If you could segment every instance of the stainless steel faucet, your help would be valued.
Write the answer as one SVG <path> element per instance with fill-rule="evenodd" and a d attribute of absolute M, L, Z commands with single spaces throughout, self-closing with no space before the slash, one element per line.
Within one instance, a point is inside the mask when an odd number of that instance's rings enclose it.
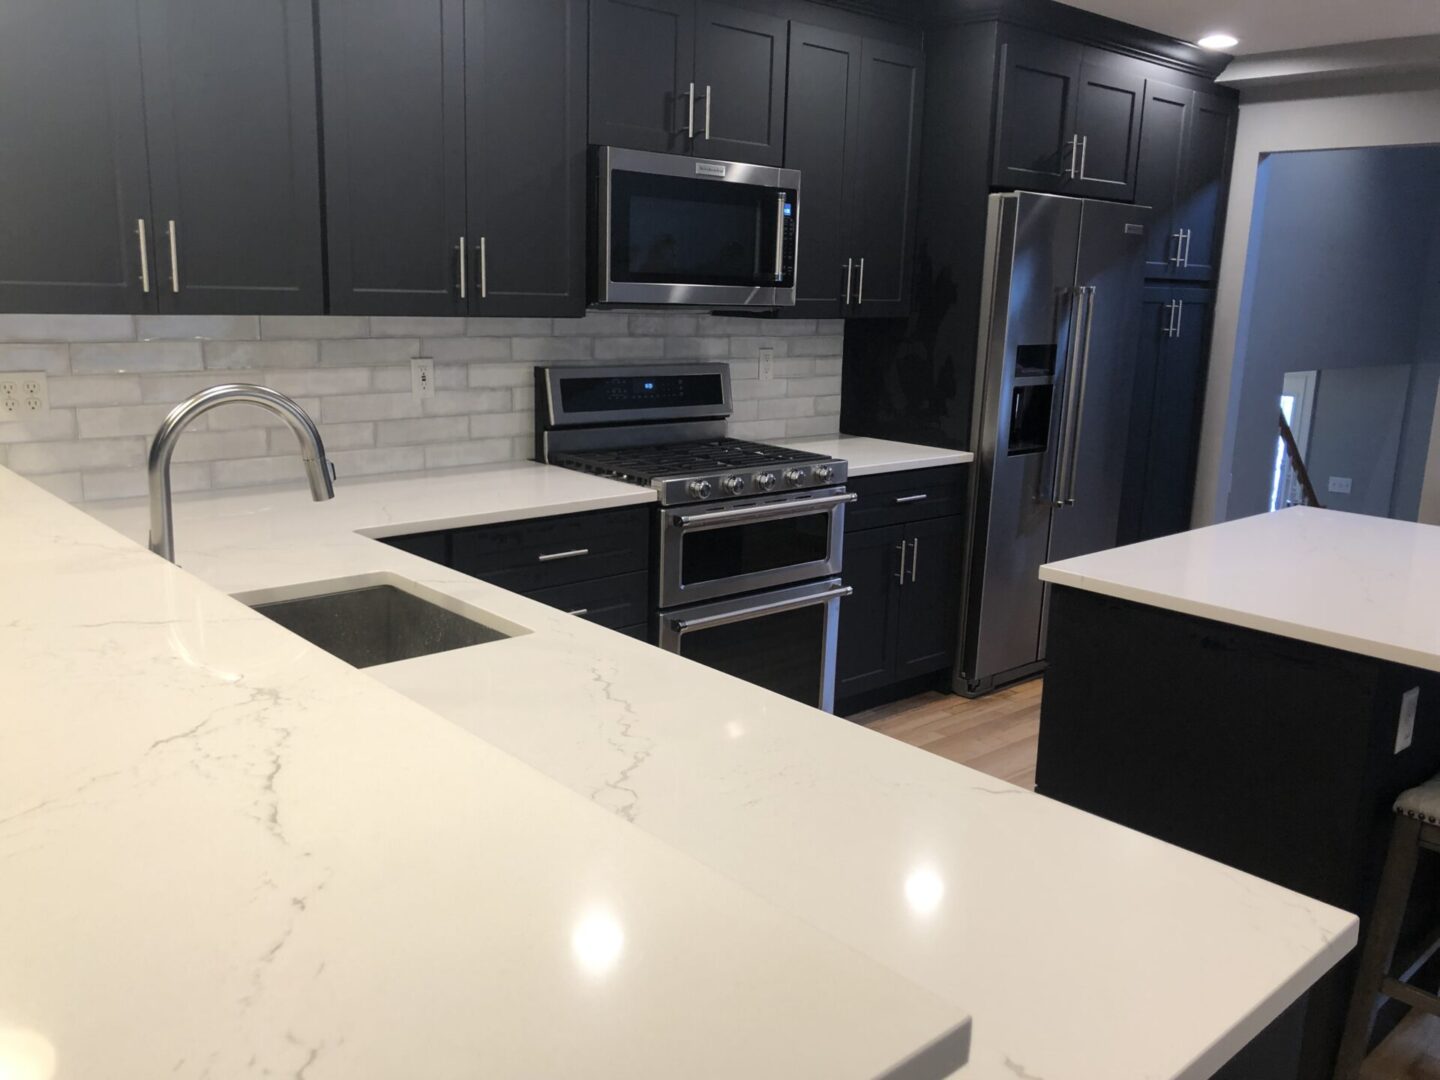
<path fill-rule="evenodd" d="M 174 547 L 170 466 L 175 445 L 181 433 L 194 419 L 216 407 L 229 403 L 251 404 L 265 408 L 285 421 L 297 437 L 313 499 L 321 501 L 333 498 L 333 468 L 326 459 L 322 439 L 312 419 L 294 400 L 265 386 L 242 384 L 221 384 L 202 390 L 172 409 L 160 426 L 150 449 L 148 461 L 148 477 L 150 504 L 149 549 L 174 563 Z"/>

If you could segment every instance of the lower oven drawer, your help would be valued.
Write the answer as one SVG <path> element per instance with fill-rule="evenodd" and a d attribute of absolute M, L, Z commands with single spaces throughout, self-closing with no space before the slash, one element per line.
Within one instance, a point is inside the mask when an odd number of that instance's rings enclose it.
<path fill-rule="evenodd" d="M 649 605 L 649 574 L 642 571 L 634 573 L 541 589 L 528 594 L 532 599 L 613 629 L 621 629 L 646 622 Z"/>

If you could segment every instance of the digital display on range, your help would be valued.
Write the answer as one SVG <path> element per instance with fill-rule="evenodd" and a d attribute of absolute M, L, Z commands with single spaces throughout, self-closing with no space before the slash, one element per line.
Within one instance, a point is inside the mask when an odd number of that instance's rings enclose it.
<path fill-rule="evenodd" d="M 561 403 L 567 413 L 598 413 L 646 408 L 668 408 L 680 406 L 720 406 L 724 404 L 722 378 L 717 372 L 658 376 L 617 376 L 565 378 L 560 385 Z"/>

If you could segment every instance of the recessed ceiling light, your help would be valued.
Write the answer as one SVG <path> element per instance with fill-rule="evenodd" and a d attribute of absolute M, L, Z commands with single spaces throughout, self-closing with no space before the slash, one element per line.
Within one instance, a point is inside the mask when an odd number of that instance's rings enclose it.
<path fill-rule="evenodd" d="M 1212 50 L 1224 50 L 1232 48 L 1239 43 L 1238 39 L 1229 33 L 1213 33 L 1199 39 L 1197 43 L 1201 48 Z"/>

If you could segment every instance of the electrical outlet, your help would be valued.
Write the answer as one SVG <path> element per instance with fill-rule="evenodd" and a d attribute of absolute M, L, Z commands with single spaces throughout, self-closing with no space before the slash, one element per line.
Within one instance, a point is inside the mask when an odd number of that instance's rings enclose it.
<path fill-rule="evenodd" d="M 762 346 L 757 349 L 757 354 L 759 362 L 759 379 L 763 381 L 771 381 L 774 377 L 774 348 L 769 346 Z"/>
<path fill-rule="evenodd" d="M 434 386 L 435 374 L 433 358 L 425 357 L 412 358 L 411 371 L 411 385 L 412 397 L 417 401 L 433 398 L 435 391 Z"/>
<path fill-rule="evenodd" d="M 50 411 L 47 376 L 40 372 L 16 372 L 0 374 L 0 422 L 19 422 L 39 419 L 49 415 Z"/>
<path fill-rule="evenodd" d="M 1418 710 L 1419 687 L 1415 687 L 1403 694 L 1397 728 L 1394 753 L 1398 754 L 1410 747 L 1413 741 L 1415 723 Z"/>
<path fill-rule="evenodd" d="M 1330 476 L 1328 482 L 1328 489 L 1330 493 L 1350 494 L 1352 490 L 1352 479 L 1348 477 L 1344 477 Z"/>

